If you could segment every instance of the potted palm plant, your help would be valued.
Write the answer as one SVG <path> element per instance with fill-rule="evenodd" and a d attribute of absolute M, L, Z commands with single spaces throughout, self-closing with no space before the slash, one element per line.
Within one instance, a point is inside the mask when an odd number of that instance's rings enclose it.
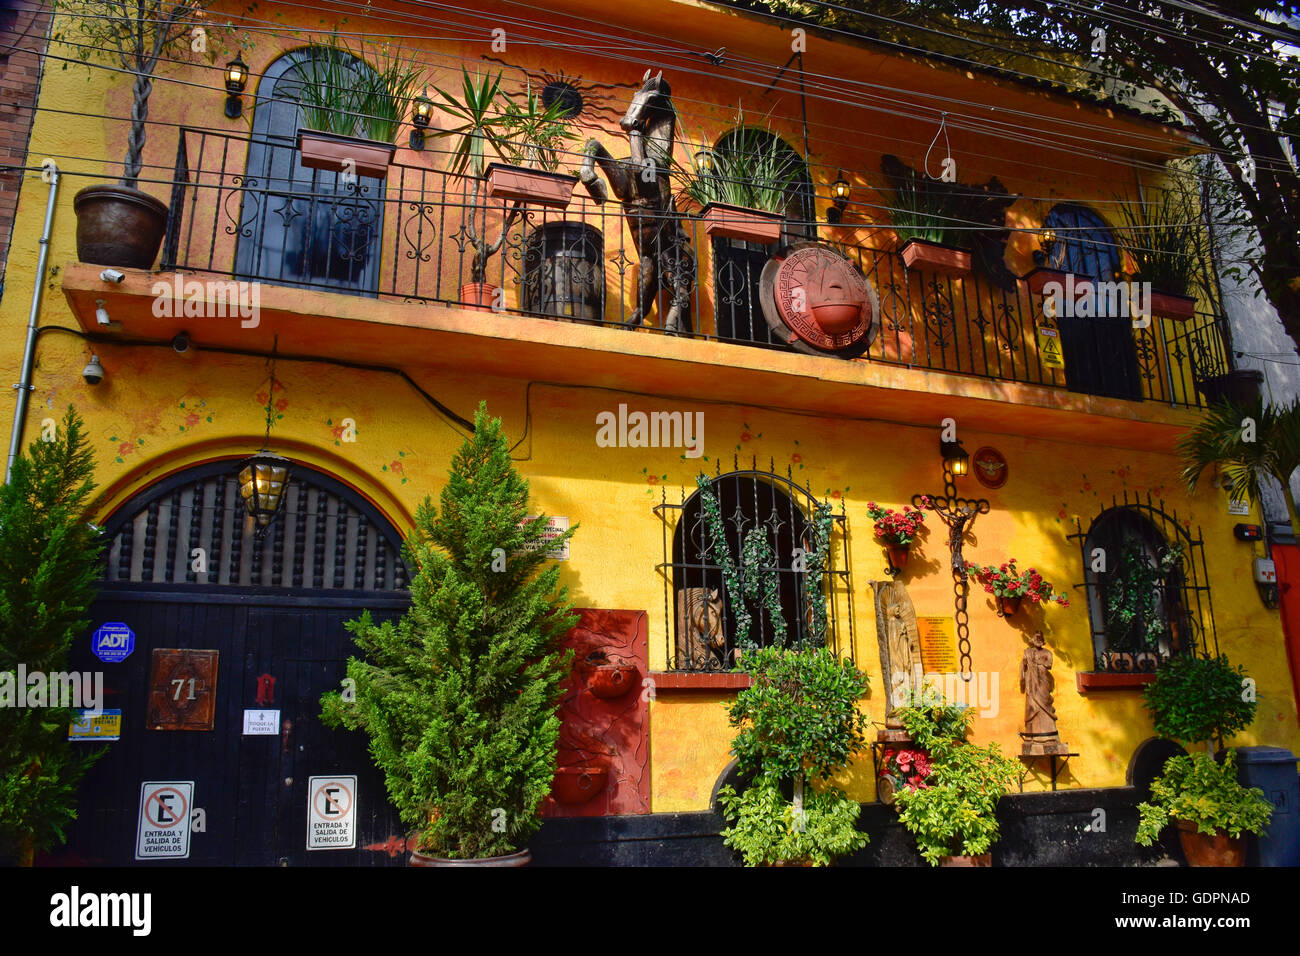
<path fill-rule="evenodd" d="M 168 209 L 164 203 L 138 188 L 144 162 L 149 102 L 159 63 L 184 58 L 198 49 L 210 55 L 216 48 L 216 37 L 209 34 L 228 30 L 204 18 L 214 0 L 141 0 L 131 3 L 107 3 L 90 0 L 55 0 L 54 40 L 72 43 L 82 62 L 100 54 L 134 77 L 130 123 L 122 176 L 117 184 L 91 185 L 80 190 L 73 199 L 77 220 L 78 260 L 96 265 L 149 269 L 157 255 L 166 228 Z"/>
<path fill-rule="evenodd" d="M 684 173 L 684 193 L 699 207 L 706 234 L 715 238 L 729 238 L 765 244 L 779 241 L 782 231 L 791 189 L 797 185 L 799 169 L 797 159 L 767 127 L 747 126 L 743 111 L 738 111 L 734 130 L 719 148 L 703 147 L 697 151 L 693 167 Z"/>
<path fill-rule="evenodd" d="M 355 53 L 336 36 L 320 46 L 298 67 L 302 83 L 300 100 L 303 128 L 298 130 L 297 143 L 303 166 L 384 179 L 396 149 L 395 143 L 406 112 L 418 89 L 420 70 L 413 59 L 390 54 L 386 47 L 380 50 L 372 68 L 368 66 L 364 42 Z"/>
<path fill-rule="evenodd" d="M 1138 204 L 1117 202 L 1125 224 L 1116 231 L 1137 269 L 1134 279 L 1151 283 L 1151 313 L 1157 316 L 1178 320 L 1190 319 L 1195 315 L 1196 298 L 1188 294 L 1193 287 L 1198 261 L 1205 243 L 1197 203 L 1185 181 L 1176 179 L 1154 201 Z"/>
<path fill-rule="evenodd" d="M 965 249 L 962 226 L 970 220 L 957 193 L 919 171 L 909 168 L 892 155 L 882 159 L 882 169 L 889 185 L 881 191 L 889 207 L 893 230 L 901 244 L 900 253 L 907 268 L 925 270 L 939 275 L 960 276 L 971 272 L 971 253 Z"/>
<path fill-rule="evenodd" d="M 327 693 L 322 699 L 322 720 L 329 726 L 366 731 L 371 753 L 385 776 L 390 799 L 416 837 L 412 866 L 522 866 L 529 858 L 524 844 L 540 824 L 539 807 L 556 781 L 561 683 L 568 674 L 573 652 L 562 649 L 561 638 L 578 619 L 558 582 L 558 565 L 543 569 L 550 546 L 563 546 L 577 526 L 548 540 L 546 515 L 531 517 L 528 482 L 514 469 L 501 423 L 479 405 L 474 432 L 455 457 L 438 509 L 426 497 L 402 551 L 411 579 L 412 608 L 397 622 L 373 623 L 368 611 L 347 625 L 364 657 L 350 658 L 346 669 L 356 694 Z"/>
<path fill-rule="evenodd" d="M 460 95 L 437 87 L 438 106 L 459 123 L 434 132 L 438 136 L 456 139 L 447 171 L 455 176 L 469 175 L 469 190 L 465 210 L 465 236 L 473 250 L 470 281 L 460 287 L 460 302 L 485 310 L 499 304 L 497 287 L 487 282 L 487 261 L 502 248 L 511 226 L 524 214 L 524 203 L 564 209 L 569 203 L 578 177 L 557 172 L 563 143 L 572 137 L 568 105 L 560 98 L 545 106 L 528 86 L 521 103 L 516 103 L 501 91 L 501 75 L 472 75 L 463 67 Z M 510 203 L 495 239 L 487 237 L 487 199 L 498 198 Z M 487 162 L 489 150 L 506 162 Z"/>

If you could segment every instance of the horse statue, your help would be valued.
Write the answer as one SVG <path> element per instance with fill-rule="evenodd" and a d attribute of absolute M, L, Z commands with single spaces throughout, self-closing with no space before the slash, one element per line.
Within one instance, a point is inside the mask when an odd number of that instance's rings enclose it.
<path fill-rule="evenodd" d="M 619 125 L 628 134 L 631 156 L 626 160 L 615 159 L 597 139 L 589 139 L 583 148 L 584 162 L 579 175 L 592 200 L 602 204 L 609 198 L 604 184 L 597 176 L 595 166 L 599 165 L 616 197 L 622 202 L 639 258 L 637 307 L 624 325 L 637 328 L 645 323 L 654 308 L 661 288 L 669 292 L 670 305 L 660 324 L 666 332 L 691 332 L 690 297 L 696 282 L 696 261 L 688 236 L 682 228 L 673 197 L 670 178 L 676 122 L 676 115 L 667 81 L 647 69 L 641 85 Z"/>

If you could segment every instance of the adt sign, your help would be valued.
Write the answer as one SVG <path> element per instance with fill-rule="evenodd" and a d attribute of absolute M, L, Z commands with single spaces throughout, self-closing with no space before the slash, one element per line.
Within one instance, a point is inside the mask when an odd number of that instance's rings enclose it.
<path fill-rule="evenodd" d="M 121 662 L 133 652 L 135 644 L 135 635 L 127 624 L 120 622 L 110 622 L 102 625 L 94 632 L 92 646 L 93 652 L 100 660 L 110 663 Z"/>

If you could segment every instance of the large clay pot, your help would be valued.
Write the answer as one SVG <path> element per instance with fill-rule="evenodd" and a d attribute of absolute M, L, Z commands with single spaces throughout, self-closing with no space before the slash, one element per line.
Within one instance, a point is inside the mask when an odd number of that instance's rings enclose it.
<path fill-rule="evenodd" d="M 987 853 L 979 855 L 971 856 L 958 855 L 942 857 L 940 861 L 940 867 L 992 867 L 992 853 Z"/>
<path fill-rule="evenodd" d="M 1151 312 L 1155 316 L 1179 321 L 1183 321 L 1194 318 L 1197 301 L 1194 297 L 1180 294 L 1166 293 L 1153 290 L 1150 297 Z"/>
<path fill-rule="evenodd" d="M 1023 599 L 1023 595 L 1015 596 L 1003 596 L 999 598 L 999 602 L 1002 613 L 1005 617 L 1009 617 L 1013 616 L 1019 611 Z"/>
<path fill-rule="evenodd" d="M 297 134 L 297 142 L 302 166 L 341 173 L 350 171 L 358 176 L 385 179 L 396 149 L 395 145 L 364 139 L 325 132 L 304 130 L 300 129 Z"/>
<path fill-rule="evenodd" d="M 494 311 L 492 306 L 497 294 L 498 287 L 490 283 L 464 283 L 459 290 L 460 302 L 468 306 L 474 311 Z"/>
<path fill-rule="evenodd" d="M 905 545 L 895 544 L 886 542 L 885 545 L 891 568 L 900 569 L 906 566 L 909 553 L 909 546 Z"/>
<path fill-rule="evenodd" d="M 409 865 L 415 867 L 521 867 L 527 865 L 531 859 L 530 851 L 522 850 L 512 854 L 478 859 L 448 859 L 425 855 L 417 851 L 412 851 Z"/>
<path fill-rule="evenodd" d="M 139 190 L 118 185 L 104 184 L 84 188 L 75 195 L 74 206 L 77 217 L 77 250 L 79 262 L 98 265 L 142 269 L 152 268 L 167 226 L 168 207 L 155 198 Z"/>
<path fill-rule="evenodd" d="M 568 206 L 578 180 L 576 176 L 493 162 L 485 170 L 486 196 L 491 199 L 523 202 L 528 204 L 562 209 Z"/>
<path fill-rule="evenodd" d="M 1229 402 L 1236 405 L 1252 405 L 1259 400 L 1262 385 L 1264 377 L 1263 372 L 1253 369 L 1238 369 L 1227 373 L 1198 381 L 1196 387 L 1203 395 L 1207 405 L 1214 405 L 1224 402 Z"/>
<path fill-rule="evenodd" d="M 1175 820 L 1182 848 L 1189 867 L 1245 867 L 1246 843 L 1245 838 L 1234 838 L 1224 833 L 1209 835 L 1198 832 L 1195 824 L 1184 820 Z"/>

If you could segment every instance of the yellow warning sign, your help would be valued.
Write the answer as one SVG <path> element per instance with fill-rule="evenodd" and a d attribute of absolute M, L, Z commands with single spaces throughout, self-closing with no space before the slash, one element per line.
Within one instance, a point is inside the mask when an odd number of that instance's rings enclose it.
<path fill-rule="evenodd" d="M 1064 369 L 1065 363 L 1058 329 L 1044 325 L 1037 328 L 1037 339 L 1040 363 L 1044 367 Z"/>

